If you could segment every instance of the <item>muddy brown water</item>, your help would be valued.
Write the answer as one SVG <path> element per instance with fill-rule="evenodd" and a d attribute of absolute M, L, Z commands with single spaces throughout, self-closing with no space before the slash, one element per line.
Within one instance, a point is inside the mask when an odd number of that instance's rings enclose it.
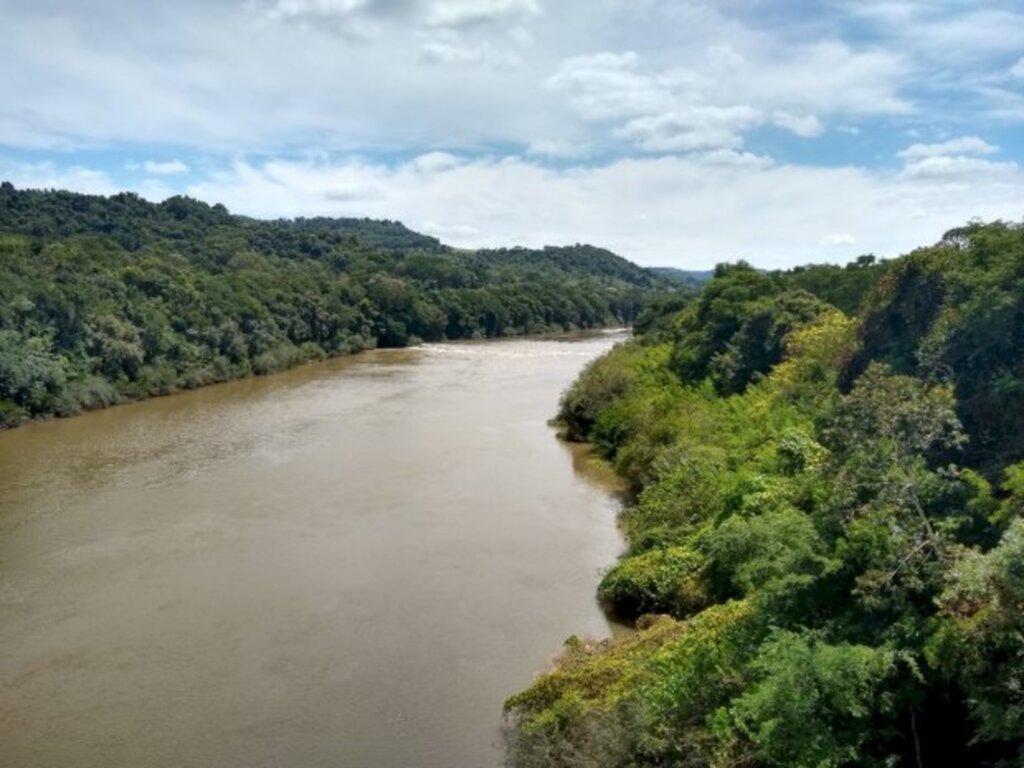
<path fill-rule="evenodd" d="M 580 449 L 561 444 L 547 425 L 560 393 L 587 363 L 622 337 L 605 335 L 577 340 L 519 340 L 374 352 L 0 434 L 0 766 L 7 768 L 490 768 L 501 764 L 500 722 L 503 698 L 529 684 L 572 633 L 605 636 L 612 630 L 593 599 L 597 579 L 622 546 L 614 521 L 620 504 L 607 477 Z"/>

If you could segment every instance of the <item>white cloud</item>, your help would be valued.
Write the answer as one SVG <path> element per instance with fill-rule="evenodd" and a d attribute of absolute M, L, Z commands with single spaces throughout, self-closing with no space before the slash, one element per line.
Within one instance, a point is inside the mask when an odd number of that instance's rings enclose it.
<path fill-rule="evenodd" d="M 697 156 L 697 160 L 707 165 L 723 165 L 744 166 L 754 168 L 769 168 L 775 164 L 771 157 L 728 149 L 717 149 Z"/>
<path fill-rule="evenodd" d="M 938 59 L 967 60 L 986 58 L 992 55 L 1019 53 L 1024 35 L 1024 15 L 1019 7 L 1014 11 L 994 8 L 970 7 L 974 4 L 966 4 L 966 12 L 935 15 L 926 22 L 914 24 L 904 32 L 906 42 Z"/>
<path fill-rule="evenodd" d="M 534 156 L 554 158 L 576 158 L 583 157 L 590 153 L 591 148 L 587 143 L 560 139 L 537 139 L 532 141 L 527 145 L 526 154 Z"/>
<path fill-rule="evenodd" d="M 565 94 L 571 107 L 585 120 L 596 123 L 620 122 L 613 135 L 631 141 L 646 151 L 685 151 L 706 147 L 735 148 L 742 146 L 744 133 L 768 121 L 803 138 L 819 137 L 826 129 L 817 113 L 849 115 L 905 114 L 912 110 L 910 104 L 896 94 L 895 87 L 904 66 L 898 57 L 879 52 L 855 52 L 843 43 L 827 42 L 787 47 L 780 51 L 759 52 L 759 60 L 749 60 L 729 46 L 710 46 L 705 56 L 686 67 L 653 68 L 635 52 L 605 52 L 567 59 L 545 83 L 550 90 Z"/>
<path fill-rule="evenodd" d="M 105 172 L 75 165 L 63 169 L 50 161 L 35 163 L 6 163 L 0 158 L 0 179 L 11 182 L 14 186 L 23 189 L 68 189 L 90 194 L 110 195 L 120 191 Z"/>
<path fill-rule="evenodd" d="M 631 141 L 644 150 L 655 152 L 689 151 L 699 149 L 737 149 L 743 145 L 743 131 L 763 121 L 762 114 L 748 107 L 718 107 L 699 106 L 649 117 L 635 118 L 616 131 L 617 136 Z"/>
<path fill-rule="evenodd" d="M 124 144 L 172 146 L 208 154 L 296 149 L 407 149 L 444 144 L 468 147 L 485 143 L 526 143 L 538 135 L 560 136 L 566 116 L 539 84 L 558 64 L 546 56 L 521 57 L 521 45 L 506 27 L 446 29 L 426 27 L 380 15 L 376 38 L 360 42 L 337 38 L 335 23 L 275 23 L 262 12 L 239 13 L 235 4 L 182 2 L 174 7 L 150 3 L 139 14 L 87 12 L 71 4 L 59 14 L 42 13 L 34 3 L 19 4 L 4 13 L 5 28 L 19 30 L 0 46 L 0 69 L 8 74 L 0 84 L 0 143 L 23 148 L 107 148 Z M 424 67 L 419 55 L 424 44 L 439 43 L 431 53 L 479 60 L 477 66 Z M 62 56 L 47 56 L 32 41 L 46 38 Z"/>
<path fill-rule="evenodd" d="M 772 117 L 772 123 L 801 137 L 809 138 L 820 136 L 824 131 L 824 127 L 818 117 L 812 114 L 808 115 L 795 115 L 782 111 L 776 111 Z"/>
<path fill-rule="evenodd" d="M 854 250 L 888 257 L 937 240 L 941 233 L 974 217 L 1017 219 L 1024 194 L 1024 170 L 1006 166 L 997 174 L 967 173 L 955 178 L 957 194 L 950 194 L 949 179 L 874 173 L 855 167 L 825 168 L 745 162 L 754 159 L 735 152 L 730 159 L 674 155 L 554 169 L 519 157 L 477 159 L 426 170 L 411 163 L 393 166 L 350 160 L 328 163 L 274 161 L 258 165 L 243 162 L 187 189 L 190 194 L 250 215 L 347 215 L 398 218 L 412 228 L 427 230 L 462 248 L 522 244 L 530 246 L 582 241 L 597 243 L 643 263 L 705 267 L 723 259 L 744 258 L 767 267 L 843 258 Z M 844 238 L 849 221 L 870 222 L 854 244 Z M 340 187 L 354 191 L 347 199 L 338 200 L 327 193 Z M 807 238 L 807 232 L 824 233 L 821 241 Z"/>
<path fill-rule="evenodd" d="M 459 224 L 440 223 L 431 221 L 424 221 L 421 226 L 423 232 L 436 236 L 442 239 L 464 240 L 478 238 L 483 234 L 475 227 L 467 225 Z"/>
<path fill-rule="evenodd" d="M 178 193 L 176 190 L 162 180 L 152 179 L 146 179 L 135 191 L 143 197 L 154 202 L 160 202 Z"/>
<path fill-rule="evenodd" d="M 470 24 L 515 20 L 540 15 L 541 7 L 539 0 L 435 0 L 425 3 L 427 23 L 433 26 L 462 26 Z"/>
<path fill-rule="evenodd" d="M 1014 77 L 1024 79 L 1024 55 L 1009 69 L 1010 74 Z"/>
<path fill-rule="evenodd" d="M 744 75 L 751 73 L 746 84 L 732 84 L 735 88 L 748 88 L 750 96 L 784 111 L 815 113 L 821 115 L 903 115 L 913 112 L 913 106 L 900 92 L 900 86 L 910 71 L 910 66 L 901 54 L 875 49 L 860 51 L 843 42 L 830 40 L 776 49 L 761 62 L 744 70 Z"/>
<path fill-rule="evenodd" d="M 465 64 L 484 64 L 494 69 L 512 69 L 521 65 L 522 60 L 518 55 L 502 54 L 485 45 L 479 46 L 469 45 L 440 39 L 426 42 L 421 48 L 420 53 L 421 60 L 431 63 L 452 65 Z"/>
<path fill-rule="evenodd" d="M 897 153 L 897 156 L 909 160 L 914 160 L 944 156 L 971 154 L 990 154 L 998 151 L 998 147 L 994 146 L 975 136 L 966 136 L 942 142 L 928 144 L 918 143 L 914 144 Z"/>
<path fill-rule="evenodd" d="M 939 180 L 968 180 L 976 176 L 985 176 L 993 180 L 1003 177 L 1016 175 L 1020 170 L 1018 164 L 1011 162 L 995 162 L 979 158 L 960 156 L 928 156 L 908 163 L 903 172 L 904 177 Z"/>
<path fill-rule="evenodd" d="M 947 63 L 988 57 L 993 54 L 1019 53 L 1024 35 L 1024 16 L 1019 9 L 995 8 L 993 3 L 945 2 L 936 1 L 849 0 L 846 5 L 847 12 L 877 22 L 879 31 L 901 48 L 930 59 Z"/>
<path fill-rule="evenodd" d="M 905 160 L 905 166 L 902 172 L 902 177 L 962 185 L 976 177 L 984 177 L 994 182 L 1016 176 L 1020 169 L 1015 162 L 997 162 L 977 156 L 994 154 L 1000 149 L 976 136 L 965 136 L 931 144 L 920 143 L 914 144 L 899 152 L 897 156 Z"/>
<path fill-rule="evenodd" d="M 464 244 L 592 240 L 641 259 L 671 262 L 674 254 L 691 253 L 707 261 L 745 255 L 754 260 L 811 260 L 818 239 L 864 221 L 856 248 L 887 253 L 924 242 L 972 216 L 1020 218 L 1022 146 L 1013 129 L 1024 120 L 1021 49 L 1024 14 L 1008 0 L 982 7 L 959 0 L 841 0 L 794 10 L 785 5 L 751 1 L 561 0 L 179 0 L 175 3 L 97 2 L 1 0 L 6 35 L 0 53 L 0 143 L 11 158 L 48 157 L 61 165 L 8 165 L 24 183 L 116 192 L 113 181 L 75 150 L 97 149 L 106 157 L 204 158 L 203 167 L 235 157 L 292 158 L 237 165 L 213 177 L 151 173 L 136 189 L 152 197 L 193 189 L 251 214 L 340 213 L 401 218 Z M 835 167 L 831 141 L 805 142 L 798 156 L 826 167 L 793 164 L 792 141 L 772 148 L 767 125 L 804 138 L 854 125 L 862 139 L 842 142 L 850 162 L 877 169 Z M 900 169 L 893 172 L 877 149 L 909 129 Z M 965 125 L 981 136 L 1000 136 L 1001 153 L 978 137 L 960 137 Z M 823 253 L 839 259 L 842 244 Z"/>
<path fill-rule="evenodd" d="M 727 70 L 738 70 L 746 63 L 746 59 L 729 45 L 715 45 L 708 48 L 708 57 L 711 64 L 715 67 Z"/>
<path fill-rule="evenodd" d="M 432 41 L 424 44 L 421 50 L 421 58 L 427 61 L 446 64 L 465 63 L 479 63 L 484 61 L 485 55 L 483 49 L 476 47 L 468 47 L 443 41 Z"/>
<path fill-rule="evenodd" d="M 922 10 L 919 2 L 913 2 L 905 0 L 849 0 L 846 5 L 847 12 L 888 26 L 901 26 L 909 24 L 917 19 Z"/>
<path fill-rule="evenodd" d="M 853 245 L 857 243 L 856 237 L 848 233 L 832 233 L 823 236 L 819 242 L 820 246 L 842 246 Z"/>
<path fill-rule="evenodd" d="M 401 151 L 440 145 L 461 147 L 528 146 L 536 140 L 571 141 L 628 152 L 613 136 L 631 120 L 690 114 L 694 110 L 752 109 L 769 116 L 779 113 L 790 131 L 810 136 L 837 117 L 907 113 L 912 107 L 901 91 L 913 69 L 900 54 L 872 47 L 759 30 L 711 4 L 643 3 L 642 13 L 624 3 L 542 2 L 527 0 L 249 0 L 242 14 L 236 2 L 149 4 L 140 13 L 122 13 L 123 0 L 107 0 L 95 8 L 65 1 L 60 13 L 45 13 L 39 3 L 19 2 L 5 13 L 5 25 L 18 31 L 0 47 L 0 69 L 9 73 L 0 89 L 0 142 L 19 147 L 86 147 L 149 143 L 226 154 L 240 150 L 268 152 L 299 149 Z M 47 56 L 31 41 L 46 38 L 62 57 Z"/>
<path fill-rule="evenodd" d="M 539 15 L 542 9 L 539 0 L 420 0 L 416 2 L 396 2 L 385 0 L 274 0 L 261 6 L 257 3 L 255 7 L 263 9 L 267 17 L 273 20 L 301 19 L 308 17 L 335 17 L 346 19 L 361 15 L 372 18 L 396 17 L 405 21 L 432 27 L 461 27 L 483 24 L 521 20 Z"/>
<path fill-rule="evenodd" d="M 365 8 L 372 3 L 372 0 L 276 0 L 266 8 L 267 15 L 273 19 L 286 19 L 304 16 L 321 16 L 346 15 L 358 10 Z"/>
<path fill-rule="evenodd" d="M 409 164 L 409 168 L 421 173 L 436 173 L 452 169 L 464 164 L 464 160 L 452 154 L 445 152 L 436 151 L 421 155 L 413 159 Z"/>
<path fill-rule="evenodd" d="M 127 166 L 130 170 L 142 170 L 151 175 L 172 175 L 188 173 L 191 169 L 188 165 L 177 159 L 169 161 L 154 161 L 148 160 L 140 164 L 136 163 L 128 163 Z"/>
<path fill-rule="evenodd" d="M 639 72 L 640 57 L 635 53 L 627 51 L 622 53 L 607 52 L 567 59 L 545 83 L 549 89 L 566 93 L 572 106 L 587 120 L 612 120 L 636 116 L 664 113 L 675 105 L 677 98 L 674 88 L 688 80 L 679 73 L 652 75 Z"/>

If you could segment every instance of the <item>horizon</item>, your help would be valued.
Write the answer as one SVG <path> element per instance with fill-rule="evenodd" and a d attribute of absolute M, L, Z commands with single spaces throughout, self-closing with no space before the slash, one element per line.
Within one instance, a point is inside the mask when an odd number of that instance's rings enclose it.
<path fill-rule="evenodd" d="M 91 2 L 4 0 L 9 39 L 0 54 L 6 73 L 0 118 L 0 175 L 19 188 L 51 188 L 106 195 L 128 190 L 156 203 L 178 193 L 255 218 L 336 217 L 393 220 L 456 248 L 536 247 L 560 243 L 592 243 L 642 265 L 701 271 L 739 258 L 770 270 L 810 263 L 846 263 L 865 253 L 888 259 L 929 243 L 973 219 L 1019 221 L 1024 213 L 1024 11 L 1014 2 L 987 3 L 895 1 L 774 4 L 758 1 L 552 3 L 545 0 L 225 0 L 139 7 L 117 0 Z"/>
<path fill-rule="evenodd" d="M 133 195 L 156 206 L 174 197 L 183 197 L 213 208 L 220 206 L 231 216 L 269 223 L 324 219 L 340 221 L 362 221 L 389 224 L 396 224 L 417 235 L 434 237 L 410 227 L 401 220 L 358 216 L 311 216 L 273 217 L 249 216 L 237 213 L 221 203 L 204 201 L 185 195 L 176 195 L 161 201 L 151 201 L 131 190 L 125 190 L 108 194 L 79 193 L 73 190 L 52 188 L 19 188 L 7 179 L 0 178 L 0 187 L 9 183 L 16 192 L 77 194 L 96 197 L 106 200 L 124 194 Z M 641 264 L 598 243 L 582 242 L 547 243 L 535 246 L 528 246 L 514 243 L 476 248 L 465 248 L 453 245 L 435 237 L 440 246 L 454 253 L 474 253 L 488 251 L 566 249 L 575 247 L 592 248 L 605 251 L 614 256 L 625 259 L 644 269 L 653 270 L 676 270 L 692 275 L 712 275 L 719 266 L 746 262 L 745 258 L 719 261 L 706 268 L 693 268 L 672 266 L 658 263 L 650 264 Z M 852 263 L 865 256 L 875 256 L 872 254 L 861 254 L 843 262 L 811 262 L 782 267 L 766 267 L 747 261 L 756 270 L 767 272 L 777 269 L 790 270 L 830 263 L 837 263 L 844 266 Z M 886 257 L 874 257 L 885 262 Z"/>

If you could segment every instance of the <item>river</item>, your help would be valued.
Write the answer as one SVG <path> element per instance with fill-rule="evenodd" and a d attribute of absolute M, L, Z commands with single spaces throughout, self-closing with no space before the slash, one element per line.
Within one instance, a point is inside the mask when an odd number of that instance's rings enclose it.
<path fill-rule="evenodd" d="M 593 599 L 597 579 L 622 546 L 614 521 L 619 503 L 602 473 L 579 449 L 560 443 L 546 424 L 562 391 L 585 364 L 618 339 L 605 335 L 575 340 L 516 340 L 379 351 L 0 433 L 0 765 L 9 768 L 490 768 L 501 764 L 501 705 L 505 697 L 529 684 L 573 632 L 603 637 L 612 630 Z"/>

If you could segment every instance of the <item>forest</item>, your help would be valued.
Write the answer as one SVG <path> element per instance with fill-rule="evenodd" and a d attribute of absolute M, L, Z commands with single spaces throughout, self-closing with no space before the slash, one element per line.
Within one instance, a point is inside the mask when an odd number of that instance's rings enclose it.
<path fill-rule="evenodd" d="M 584 245 L 536 250 L 457 251 L 392 221 L 324 218 L 266 221 L 231 215 L 225 208 L 178 196 L 156 205 L 128 192 L 106 198 L 59 191 L 18 190 L 7 182 L 0 184 L 0 428 L 33 418 L 71 414 L 119 402 L 287 368 L 304 361 L 376 347 L 399 347 L 426 341 L 486 338 L 632 323 L 652 291 L 669 287 L 665 280 L 605 250 Z"/>
<path fill-rule="evenodd" d="M 1020 766 L 1024 758 L 1024 224 L 975 222 L 947 233 L 940 242 L 885 263 L 866 257 L 846 267 L 813 267 L 770 274 L 742 264 L 721 265 L 699 295 L 652 304 L 641 318 L 634 338 L 590 365 L 563 397 L 558 420 L 567 438 L 589 441 L 628 482 L 633 493 L 621 521 L 628 549 L 600 582 L 599 597 L 611 612 L 636 624 L 637 632 L 615 641 L 571 637 L 552 670 L 505 703 L 510 765 L 514 767 L 680 766 L 825 768 L 843 766 Z"/>

